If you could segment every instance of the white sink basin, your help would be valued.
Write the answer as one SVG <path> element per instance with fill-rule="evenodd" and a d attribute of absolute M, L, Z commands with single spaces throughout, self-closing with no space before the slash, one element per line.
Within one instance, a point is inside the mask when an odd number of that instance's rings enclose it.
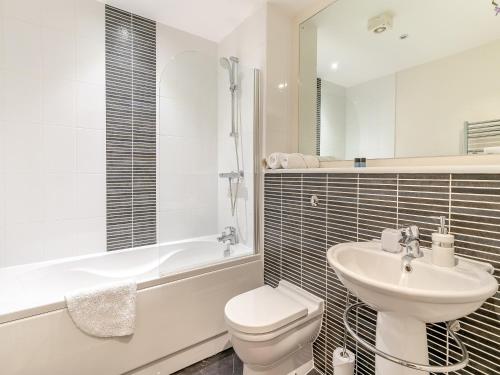
<path fill-rule="evenodd" d="M 376 345 L 379 350 L 410 362 L 428 364 L 427 336 L 425 323 L 433 323 L 454 320 L 469 314 L 479 308 L 485 300 L 494 295 L 498 288 L 497 280 L 489 273 L 494 269 L 489 264 L 457 258 L 456 266 L 452 268 L 443 268 L 432 264 L 430 250 L 423 249 L 424 257 L 411 260 L 412 272 L 403 271 L 401 265 L 403 253 L 394 254 L 383 251 L 379 242 L 371 242 L 338 244 L 329 249 L 327 256 L 328 262 L 347 289 L 378 312 L 377 322 Z M 410 369 L 376 356 L 375 375 L 422 375 L 426 372 Z"/>
<path fill-rule="evenodd" d="M 429 250 L 424 249 L 424 257 L 412 261 L 413 271 L 409 273 L 401 271 L 401 261 L 402 253 L 394 254 L 383 251 L 378 242 L 367 242 L 363 243 L 347 243 L 334 246 L 328 252 L 328 261 L 344 285 L 356 296 L 376 310 L 382 312 L 394 312 L 414 317 L 425 323 L 433 323 L 457 319 L 471 313 L 480 307 L 485 300 L 494 295 L 498 287 L 496 280 L 487 270 L 487 264 L 466 261 L 460 258 L 456 267 L 452 268 L 439 267 L 432 264 Z"/>

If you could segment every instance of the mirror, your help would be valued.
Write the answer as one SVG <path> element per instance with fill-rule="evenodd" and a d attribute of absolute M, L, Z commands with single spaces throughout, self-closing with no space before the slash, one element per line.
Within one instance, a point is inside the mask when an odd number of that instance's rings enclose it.
<path fill-rule="evenodd" d="M 377 158 L 425 157 L 493 153 L 500 153 L 500 7 L 490 1 L 450 0 L 338 0 L 300 25 L 299 144 L 302 153 L 334 157 L 339 160 L 350 160 L 356 157 Z"/>

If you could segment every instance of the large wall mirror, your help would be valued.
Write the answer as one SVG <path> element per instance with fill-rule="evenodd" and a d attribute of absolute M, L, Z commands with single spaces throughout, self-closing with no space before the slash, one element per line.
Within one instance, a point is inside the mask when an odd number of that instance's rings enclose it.
<path fill-rule="evenodd" d="M 356 157 L 390 158 L 442 156 L 500 153 L 500 8 L 490 0 L 338 0 L 300 25 L 299 143 L 301 152 L 334 157 L 339 160 L 348 160 Z"/>

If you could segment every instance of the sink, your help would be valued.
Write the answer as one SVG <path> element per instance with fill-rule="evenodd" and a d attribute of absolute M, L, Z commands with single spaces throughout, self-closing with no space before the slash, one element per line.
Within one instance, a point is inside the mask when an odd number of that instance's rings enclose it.
<path fill-rule="evenodd" d="M 433 265 L 430 250 L 423 249 L 424 257 L 412 260 L 412 272 L 403 271 L 401 265 L 402 253 L 389 253 L 382 250 L 379 241 L 338 244 L 329 249 L 327 256 L 328 262 L 344 285 L 349 291 L 378 312 L 377 325 L 377 348 L 385 352 L 406 360 L 424 364 L 428 363 L 426 328 L 425 323 L 433 323 L 454 320 L 469 314 L 478 309 L 487 299 L 495 294 L 498 288 L 497 280 L 490 274 L 493 268 L 489 264 L 458 258 L 454 268 L 446 268 Z M 394 375 L 423 374 L 422 371 L 412 370 L 393 363 L 377 356 L 376 361 L 376 375 Z"/>

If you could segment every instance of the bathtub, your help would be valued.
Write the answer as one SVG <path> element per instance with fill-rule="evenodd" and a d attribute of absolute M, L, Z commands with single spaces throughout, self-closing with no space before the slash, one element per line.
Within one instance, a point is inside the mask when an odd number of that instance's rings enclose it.
<path fill-rule="evenodd" d="M 168 374 L 228 347 L 223 315 L 224 304 L 234 296 L 263 284 L 261 258 L 250 249 L 242 245 L 231 246 L 230 252 L 212 236 L 157 245 L 0 269 L 0 370 L 1 374 L 106 374 Z M 88 336 L 74 326 L 65 306 L 64 295 L 72 290 L 124 279 L 135 279 L 138 285 L 136 332 L 129 338 L 104 339 Z"/>

